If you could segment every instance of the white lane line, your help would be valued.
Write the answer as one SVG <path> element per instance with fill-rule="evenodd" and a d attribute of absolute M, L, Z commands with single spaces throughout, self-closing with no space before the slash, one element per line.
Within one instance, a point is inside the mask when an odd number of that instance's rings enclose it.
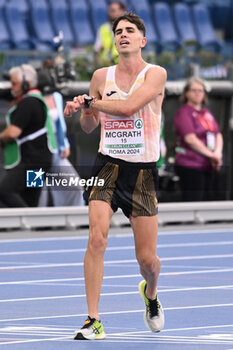
<path fill-rule="evenodd" d="M 86 296 L 86 294 L 81 294 L 77 295 L 69 295 L 59 296 L 41 297 L 28 298 L 12 299 L 0 300 L 0 303 L 15 302 L 24 301 L 28 302 L 29 301 L 50 300 L 68 299 L 75 298 L 85 298 Z M 101 295 L 102 297 L 107 296 L 115 296 L 135 294 L 137 294 L 139 293 L 135 291 L 133 292 L 124 292 L 106 293 L 102 293 Z"/>
<path fill-rule="evenodd" d="M 155 338 L 154 340 L 146 340 L 145 342 L 145 339 L 139 340 L 125 340 L 117 339 L 113 340 L 107 338 L 101 342 L 108 343 L 124 344 L 131 343 L 138 344 L 142 344 L 142 348 L 144 344 L 150 344 L 154 345 L 159 344 L 166 344 L 166 345 L 170 344 L 174 344 L 179 345 L 177 344 L 184 345 L 182 344 L 189 345 L 196 344 L 197 346 L 201 346 L 201 344 L 197 343 L 195 340 L 191 341 L 183 340 L 179 340 L 171 339 L 173 340 L 163 339 L 159 339 Z M 215 342 L 209 341 L 203 344 L 204 345 L 219 345 L 223 343 L 221 342 Z M 232 342 L 224 342 L 224 344 L 228 345 L 232 344 Z M 101 340 L 97 341 L 100 342 L 100 341 Z"/>
<path fill-rule="evenodd" d="M 77 236 L 67 236 L 63 237 L 59 236 L 50 237 L 32 238 L 7 239 L 1 239 L 2 244 L 3 243 L 14 243 L 33 242 L 62 241 L 83 240 L 87 241 L 88 239 L 88 235 L 81 235 Z M 221 235 L 227 233 L 233 233 L 233 229 L 231 228 L 221 228 L 217 229 L 200 229 L 192 230 L 188 229 L 184 231 L 159 231 L 159 235 L 162 236 L 187 235 L 194 234 L 196 235 L 211 234 L 219 233 Z M 126 238 L 133 237 L 133 233 L 128 232 L 130 233 L 117 233 L 111 234 L 110 233 L 109 238 L 119 238 L 121 239 Z M 130 232 L 130 227 L 129 230 Z"/>
<path fill-rule="evenodd" d="M 224 325 L 211 325 L 192 327 L 177 328 L 167 329 L 163 329 L 162 333 L 167 332 L 187 331 L 194 330 L 210 329 L 221 328 L 233 328 L 233 324 L 228 324 Z M 111 333 L 108 335 L 117 335 L 121 336 L 128 335 L 140 334 L 145 334 L 152 335 L 150 331 L 149 330 L 147 331 L 131 331 L 127 332 Z"/>
<path fill-rule="evenodd" d="M 157 335 L 153 338 L 148 338 L 150 339 L 144 338 L 133 339 L 129 338 L 130 339 L 124 338 L 122 339 L 118 337 L 113 337 L 107 338 L 106 337 L 105 342 L 112 343 L 131 343 L 154 344 L 184 344 L 188 345 L 195 344 L 201 346 L 202 344 L 205 345 L 229 345 L 233 344 L 233 342 L 229 340 L 217 340 L 205 339 L 189 338 L 185 338 L 170 337 L 172 338 L 162 337 Z"/>
<path fill-rule="evenodd" d="M 167 231 L 160 231 L 159 229 L 159 235 L 161 236 L 165 235 L 164 236 L 184 235 L 188 235 L 193 234 L 197 235 L 200 234 L 200 235 L 207 234 L 214 234 L 219 233 L 220 235 L 226 233 L 233 233 L 233 228 L 229 228 L 223 229 L 225 228 L 213 229 L 209 229 L 205 228 L 207 229 L 203 229 L 197 230 L 199 229 L 192 229 L 194 230 L 189 229 L 182 231 L 177 230 Z"/>
<path fill-rule="evenodd" d="M 10 281 L 0 282 L 0 285 L 14 285 L 23 284 L 21 285 L 28 284 L 38 283 L 55 282 L 59 282 L 80 281 L 84 281 L 84 277 L 79 277 L 77 278 L 70 278 L 50 279 L 30 280 Z M 233 269 L 209 269 L 203 270 L 202 268 L 202 270 L 180 271 L 182 272 L 175 271 L 177 272 L 160 273 L 160 276 L 174 275 L 187 274 L 211 273 L 222 272 L 229 272 L 233 271 Z M 103 278 L 104 280 L 115 279 L 135 278 L 142 277 L 141 274 L 127 274 L 125 275 L 116 275 L 104 276 Z"/>
<path fill-rule="evenodd" d="M 158 338 L 179 338 L 183 339 L 184 338 L 188 338 L 193 339 L 193 337 L 180 336 L 176 335 L 164 335 L 164 333 L 175 332 L 180 331 L 201 330 L 225 328 L 233 328 L 233 324 L 227 325 L 217 325 L 192 327 L 180 328 L 168 329 L 164 329 L 161 335 L 151 333 L 150 331 L 130 331 L 126 332 L 108 333 L 107 334 L 108 337 L 116 337 L 141 338 L 148 339 L 153 338 L 151 339 Z M 13 326 L 9 326 L 0 329 L 1 334 L 13 334 L 26 333 L 29 335 L 34 335 L 36 334 L 42 336 L 53 334 L 59 334 L 62 336 L 68 335 L 69 333 L 73 333 L 73 328 L 57 328 L 40 326 L 36 327 L 19 326 L 15 327 Z M 230 340 L 227 337 L 226 340 Z M 110 327 L 113 328 L 118 328 L 116 327 Z M 205 335 L 202 336 L 205 337 Z"/>
<path fill-rule="evenodd" d="M 216 273 L 229 272 L 233 272 L 233 268 L 229 269 L 229 268 L 225 269 L 221 269 L 201 270 L 186 271 L 176 272 L 172 272 L 160 273 L 160 277 L 163 276 L 175 276 L 183 275 L 204 274 Z M 0 282 L 0 285 L 23 284 L 27 284 L 41 282 L 62 281 L 83 281 L 85 277 L 79 277 L 81 278 L 52 279 L 42 280 L 22 281 L 2 282 Z M 133 274 L 135 275 L 130 275 L 110 276 L 104 276 L 104 279 L 109 279 L 126 278 L 130 278 L 141 277 L 141 275 L 139 274 Z"/>
<path fill-rule="evenodd" d="M 86 248 L 81 248 L 77 249 L 66 249 L 48 250 L 44 250 L 22 251 L 6 252 L 0 253 L 0 256 L 22 255 L 49 254 L 61 254 L 66 253 L 64 254 L 71 253 L 86 252 Z M 134 246 L 122 246 L 124 247 L 119 246 L 117 247 L 111 247 L 107 248 L 107 251 L 114 251 L 129 250 L 134 249 Z"/>
<path fill-rule="evenodd" d="M 160 276 L 172 276 L 177 275 L 177 276 L 181 275 L 185 275 L 202 274 L 207 274 L 223 272 L 232 272 L 233 270 L 233 269 L 231 269 L 225 268 L 227 269 L 204 270 L 185 271 L 177 272 L 172 272 L 160 273 Z"/>
<path fill-rule="evenodd" d="M 76 298 L 85 298 L 87 294 L 76 294 L 78 295 L 71 294 L 73 295 L 54 296 L 42 297 L 22 298 L 8 299 L 4 299 L 0 300 L 0 303 L 19 302 L 23 301 L 24 302 L 32 301 L 47 300 L 67 299 Z M 163 293 L 184 292 L 188 291 L 213 290 L 225 290 L 232 289 L 233 285 L 224 285 L 222 286 L 198 287 L 183 288 L 165 289 L 159 289 L 159 294 Z M 132 295 L 137 295 L 139 291 L 124 291 L 126 292 L 101 293 L 101 297 L 110 296 Z"/>
<path fill-rule="evenodd" d="M 184 337 L 185 338 L 169 337 L 162 337 L 157 335 L 152 338 L 139 338 L 135 340 L 133 339 L 121 339 L 117 337 L 108 337 L 108 334 L 106 339 L 101 341 L 101 340 L 97 341 L 104 344 L 109 343 L 131 343 L 142 344 L 140 343 L 147 344 L 155 344 L 159 343 L 166 344 L 199 344 L 199 345 L 203 344 L 207 345 L 232 344 L 232 341 L 222 340 L 224 341 L 214 340 L 192 338 L 188 338 Z M 70 335 L 69 337 L 50 338 L 44 339 L 35 339 L 19 340 L 17 341 L 13 340 L 10 342 L 0 342 L 1 345 L 7 345 L 25 343 L 31 343 L 49 341 L 57 341 L 66 340 L 74 342 Z"/>
<path fill-rule="evenodd" d="M 199 255 L 191 256 L 175 257 L 171 257 L 161 258 L 162 261 L 176 261 L 189 260 L 193 260 L 210 259 L 215 259 L 228 258 L 232 258 L 233 256 L 233 254 L 219 254 L 215 255 Z"/>
<path fill-rule="evenodd" d="M 68 318 L 79 317 L 86 317 L 88 313 L 84 313 L 82 314 L 75 314 L 63 315 L 49 316 L 29 317 L 24 318 L 4 319 L 0 319 L 0 323 L 3 322 L 12 322 L 33 320 L 52 319 Z M 196 309 L 216 308 L 219 307 L 232 307 L 233 303 L 226 303 L 228 304 L 223 304 L 203 305 L 192 306 L 176 307 L 164 308 L 165 311 L 189 310 Z M 100 312 L 100 315 L 111 315 L 115 314 L 119 315 L 133 313 L 143 313 L 145 309 L 142 309 L 138 310 L 128 310 L 116 311 L 104 312 Z"/>
<path fill-rule="evenodd" d="M 83 261 L 78 263 L 63 263 L 41 264 L 25 265 L 3 266 L 0 267 L 0 270 L 25 269 L 45 268 L 58 267 L 84 266 L 83 265 Z M 171 257 L 161 258 L 162 261 L 183 261 L 188 260 L 216 259 L 220 259 L 233 258 L 233 254 L 221 254 L 217 255 L 205 255 L 193 256 Z M 128 259 L 124 260 L 115 260 L 105 261 L 104 263 L 105 265 L 116 264 L 118 264 L 137 263 L 137 259 Z"/>
<path fill-rule="evenodd" d="M 33 343 L 37 342 L 52 341 L 58 341 L 62 340 L 71 339 L 71 336 L 67 336 L 63 337 L 50 338 L 42 339 L 29 339 L 17 341 L 14 340 L 6 342 L 0 342 L 0 345 L 8 345 L 24 343 Z"/>
<path fill-rule="evenodd" d="M 24 281 L 14 281 L 4 282 L 0 282 L 0 285 L 12 285 L 37 283 L 52 282 L 59 282 L 78 281 L 84 281 L 84 277 L 81 277 L 77 278 L 71 278 L 53 279 L 34 280 Z M 141 275 L 139 274 L 131 274 L 129 275 L 120 275 L 104 276 L 103 279 L 115 279 L 132 278 L 141 277 Z"/>
<path fill-rule="evenodd" d="M 41 242 L 66 241 L 71 241 L 73 240 L 78 241 L 82 240 L 87 241 L 88 239 L 88 235 L 81 235 L 79 236 L 59 236 L 49 237 L 31 238 L 26 238 L 8 239 L 0 239 L 1 243 L 16 243 L 33 242 Z M 124 236 L 126 235 L 121 235 Z"/>
<path fill-rule="evenodd" d="M 179 336 L 173 335 L 175 336 L 161 335 L 156 334 L 158 335 L 147 336 L 143 335 L 125 336 L 116 336 L 112 335 L 110 336 L 108 335 L 109 339 L 130 340 L 134 340 L 135 342 L 144 340 L 146 343 L 153 340 L 157 342 L 164 341 L 164 342 L 169 341 L 174 341 L 175 343 L 184 342 L 188 344 L 192 343 L 223 344 L 233 344 L 233 340 L 226 338 L 217 339 L 219 338 L 209 338 L 204 336 L 200 338 L 198 336 L 194 337 L 189 336 Z"/>
<path fill-rule="evenodd" d="M 48 332 L 50 331 L 38 332 L 36 331 L 32 332 L 21 330 L 23 331 L 17 330 L 19 331 L 8 331 L 0 330 L 0 335 L 19 335 L 36 336 L 44 337 L 51 336 L 67 336 L 68 333 L 70 337 L 70 332 L 52 332 L 54 331 Z"/>
<path fill-rule="evenodd" d="M 6 256 L 23 255 L 56 254 L 62 254 L 84 252 L 86 251 L 86 248 L 80 248 L 76 249 L 60 249 L 40 250 L 18 251 L 2 252 L 1 251 L 0 256 Z M 157 247 L 159 249 L 174 248 L 195 247 L 214 246 L 218 246 L 233 245 L 233 241 L 223 241 L 219 242 L 218 241 L 214 242 L 206 242 L 186 243 L 158 244 Z M 127 246 L 108 247 L 106 251 L 111 251 L 134 250 L 136 246 L 132 245 Z"/>

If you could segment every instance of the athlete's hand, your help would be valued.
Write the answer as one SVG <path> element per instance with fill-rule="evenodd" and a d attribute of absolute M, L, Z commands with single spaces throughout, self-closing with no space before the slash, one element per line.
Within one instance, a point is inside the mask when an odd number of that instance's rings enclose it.
<path fill-rule="evenodd" d="M 80 108 L 85 108 L 85 97 L 89 97 L 88 96 L 87 94 L 82 94 L 84 95 L 80 95 L 78 96 L 73 98 L 73 101 L 77 103 L 77 101 L 80 105 Z"/>
<path fill-rule="evenodd" d="M 73 98 L 73 101 L 70 101 L 66 103 L 66 106 L 64 110 L 64 115 L 68 117 L 69 117 L 80 109 L 83 108 L 85 108 L 85 103 L 84 98 L 89 96 L 86 94 L 82 95 L 80 95 L 76 97 Z"/>
<path fill-rule="evenodd" d="M 79 102 L 77 101 L 73 102 L 75 101 L 70 101 L 66 102 L 66 105 L 64 110 L 64 114 L 66 117 L 70 117 L 81 108 Z"/>

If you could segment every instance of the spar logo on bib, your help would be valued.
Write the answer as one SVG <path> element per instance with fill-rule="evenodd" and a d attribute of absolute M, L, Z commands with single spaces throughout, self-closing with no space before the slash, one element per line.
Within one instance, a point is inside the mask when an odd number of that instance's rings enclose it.
<path fill-rule="evenodd" d="M 134 127 L 134 121 L 132 120 L 109 120 L 104 122 L 104 127 L 106 130 L 125 129 L 133 129 Z"/>
<path fill-rule="evenodd" d="M 141 119 L 134 120 L 109 120 L 104 122 L 104 128 L 107 130 L 127 129 L 127 130 L 131 129 L 135 129 L 133 128 L 136 127 L 136 129 L 140 129 L 143 127 L 143 123 L 142 119 Z"/>
<path fill-rule="evenodd" d="M 142 119 L 137 119 L 135 122 L 135 126 L 137 129 L 141 129 L 143 127 L 143 123 Z"/>

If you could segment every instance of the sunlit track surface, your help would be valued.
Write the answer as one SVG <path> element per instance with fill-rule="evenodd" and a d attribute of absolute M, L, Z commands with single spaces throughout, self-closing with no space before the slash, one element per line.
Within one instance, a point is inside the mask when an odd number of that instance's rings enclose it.
<path fill-rule="evenodd" d="M 0 347 L 11 350 L 32 349 L 92 349 L 94 344 L 95 349 L 121 349 L 142 349 L 177 350 L 202 349 L 233 350 L 233 229 L 190 231 L 174 231 L 160 233 L 158 243 L 158 254 L 163 262 L 159 283 L 159 297 L 164 307 L 166 320 L 165 329 L 156 335 L 148 331 L 143 322 L 143 312 L 144 306 L 137 290 L 137 285 L 141 279 L 134 251 L 133 238 L 130 229 L 127 235 L 110 235 L 105 258 L 105 274 L 101 291 L 100 314 L 107 336 L 106 340 L 93 342 L 73 341 L 73 331 L 81 326 L 87 315 L 83 269 L 83 260 L 88 237 L 62 237 L 23 239 L 0 239 Z"/>

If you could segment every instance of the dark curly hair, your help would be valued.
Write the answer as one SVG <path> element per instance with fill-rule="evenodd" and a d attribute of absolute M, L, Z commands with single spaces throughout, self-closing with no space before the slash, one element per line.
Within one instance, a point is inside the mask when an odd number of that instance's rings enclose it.
<path fill-rule="evenodd" d="M 119 22 L 122 20 L 128 21 L 134 24 L 135 24 L 138 29 L 138 30 L 142 32 L 144 37 L 145 37 L 146 33 L 146 30 L 145 25 L 142 19 L 131 11 L 132 12 L 128 12 L 123 15 L 118 17 L 114 22 L 112 28 L 114 35 L 115 35 L 116 28 Z"/>

